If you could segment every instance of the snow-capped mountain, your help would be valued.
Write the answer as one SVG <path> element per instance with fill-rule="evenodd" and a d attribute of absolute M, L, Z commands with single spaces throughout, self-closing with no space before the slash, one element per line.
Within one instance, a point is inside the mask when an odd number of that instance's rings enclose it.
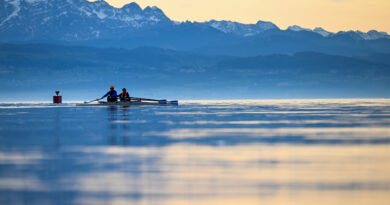
<path fill-rule="evenodd" d="M 334 33 L 327 31 L 320 27 L 317 27 L 312 31 L 319 34 L 325 37 L 327 37 L 333 35 Z"/>
<path fill-rule="evenodd" d="M 139 46 L 153 46 L 177 49 L 195 49 L 199 47 L 222 46 L 243 42 L 247 40 L 264 38 L 272 40 L 272 35 L 285 36 L 277 42 L 269 42 L 268 49 L 275 48 L 273 44 L 284 41 L 291 42 L 289 35 L 305 35 L 297 33 L 304 31 L 317 33 L 326 39 L 336 37 L 358 40 L 390 39 L 387 33 L 373 30 L 366 33 L 355 31 L 333 33 L 320 28 L 308 29 L 293 25 L 286 30 L 281 30 L 272 22 L 259 21 L 255 24 L 243 24 L 238 22 L 213 20 L 205 22 L 179 22 L 170 20 L 158 7 L 147 7 L 143 9 L 136 3 L 131 3 L 119 8 L 112 7 L 102 0 L 92 2 L 85 0 L 0 0 L 0 42 L 22 42 L 35 41 L 49 43 L 53 42 L 92 45 L 133 48 Z M 251 42 L 248 47 L 255 46 Z M 311 41 L 307 37 L 304 41 Z"/>
<path fill-rule="evenodd" d="M 349 31 L 345 32 L 343 31 L 336 33 L 339 35 L 347 35 L 355 39 L 362 40 L 369 40 L 386 39 L 390 39 L 390 35 L 389 35 L 385 32 L 379 32 L 375 30 L 370 30 L 370 31 L 366 33 L 359 31 Z"/>
<path fill-rule="evenodd" d="M 325 30 L 323 28 L 317 27 L 316 28 L 312 30 L 308 28 L 303 28 L 299 26 L 295 25 L 287 27 L 287 30 L 296 31 L 305 31 L 314 32 L 319 34 L 324 37 L 331 37 L 339 35 L 347 35 L 357 40 L 369 40 L 386 39 L 390 39 L 390 35 L 389 35 L 385 32 L 379 32 L 375 30 L 370 30 L 370 31 L 366 33 L 359 31 L 341 31 L 337 33 L 333 33 Z"/>
<path fill-rule="evenodd" d="M 244 24 L 236 22 L 228 21 L 218 21 L 212 20 L 204 23 L 216 29 L 228 34 L 232 34 L 245 37 L 249 36 L 253 36 L 270 29 L 279 29 L 276 25 L 270 22 L 259 21 L 255 24 Z"/>
<path fill-rule="evenodd" d="M 139 29 L 158 25 L 171 24 L 170 20 L 161 10 L 156 7 L 148 7 L 141 9 L 138 4 L 134 3 L 128 4 L 121 8 L 114 8 L 102 0 L 93 2 L 82 0 L 1 0 L 0 11 L 0 36 L 6 39 L 15 40 L 29 40 L 40 39 L 63 40 L 71 41 L 118 37 L 125 35 L 127 32 Z"/>
<path fill-rule="evenodd" d="M 329 32 L 320 27 L 317 27 L 313 30 L 312 30 L 308 28 L 304 28 L 297 25 L 292 25 L 294 26 L 290 26 L 286 29 L 288 30 L 295 31 L 307 31 L 316 33 L 324 37 L 326 37 L 330 36 L 335 33 Z"/>
<path fill-rule="evenodd" d="M 286 29 L 288 30 L 295 31 L 313 31 L 310 29 L 301 27 L 297 25 L 292 25 L 294 26 L 290 26 Z"/>

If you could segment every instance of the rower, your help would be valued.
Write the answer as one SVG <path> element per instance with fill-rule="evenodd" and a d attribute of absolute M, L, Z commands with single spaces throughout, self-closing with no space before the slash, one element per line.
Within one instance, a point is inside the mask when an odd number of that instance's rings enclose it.
<path fill-rule="evenodd" d="M 106 96 L 107 98 L 107 102 L 117 102 L 117 93 L 114 89 L 114 87 L 112 84 L 110 87 L 110 91 L 107 92 L 101 99 L 105 98 Z"/>
<path fill-rule="evenodd" d="M 122 92 L 118 97 L 120 98 L 120 101 L 130 101 L 130 96 L 128 92 L 127 92 L 125 87 L 124 89 L 123 87 Z"/>

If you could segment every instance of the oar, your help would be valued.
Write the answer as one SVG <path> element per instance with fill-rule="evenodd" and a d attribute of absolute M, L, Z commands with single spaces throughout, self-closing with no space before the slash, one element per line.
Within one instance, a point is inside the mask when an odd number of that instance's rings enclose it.
<path fill-rule="evenodd" d="M 158 101 L 160 100 L 153 99 L 143 98 L 135 97 L 131 97 L 131 99 L 134 99 L 144 101 Z"/>
<path fill-rule="evenodd" d="M 91 101 L 87 101 L 89 102 L 84 101 L 84 105 L 85 104 L 93 102 L 98 101 L 103 98 L 99 98 Z"/>
<path fill-rule="evenodd" d="M 160 104 L 167 104 L 167 100 L 165 99 L 159 100 L 153 99 L 143 98 L 135 97 L 131 97 L 131 99 L 133 99 L 141 101 L 155 101 L 159 103 Z"/>

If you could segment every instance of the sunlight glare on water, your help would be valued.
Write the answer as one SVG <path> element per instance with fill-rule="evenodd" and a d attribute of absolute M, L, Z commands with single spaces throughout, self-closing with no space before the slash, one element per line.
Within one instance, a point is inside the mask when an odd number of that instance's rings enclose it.
<path fill-rule="evenodd" d="M 363 99 L 349 100 L 337 99 L 333 100 L 256 100 L 234 101 L 184 101 L 177 107 L 76 107 L 72 102 L 58 106 L 47 103 L 0 103 L 0 204 L 174 204 L 365 204 L 389 204 L 390 197 L 390 99 Z"/>

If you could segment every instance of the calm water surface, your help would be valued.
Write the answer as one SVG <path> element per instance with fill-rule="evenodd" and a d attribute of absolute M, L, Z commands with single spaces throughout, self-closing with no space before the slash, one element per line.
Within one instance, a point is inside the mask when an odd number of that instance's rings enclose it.
<path fill-rule="evenodd" d="M 0 103 L 0 204 L 158 204 L 350 204 L 390 204 L 390 99 L 366 99 L 362 100 L 301 100 L 227 101 L 187 101 L 176 107 L 138 107 L 118 108 L 96 107 L 76 107 L 71 103 L 58 106 L 42 103 Z"/>

